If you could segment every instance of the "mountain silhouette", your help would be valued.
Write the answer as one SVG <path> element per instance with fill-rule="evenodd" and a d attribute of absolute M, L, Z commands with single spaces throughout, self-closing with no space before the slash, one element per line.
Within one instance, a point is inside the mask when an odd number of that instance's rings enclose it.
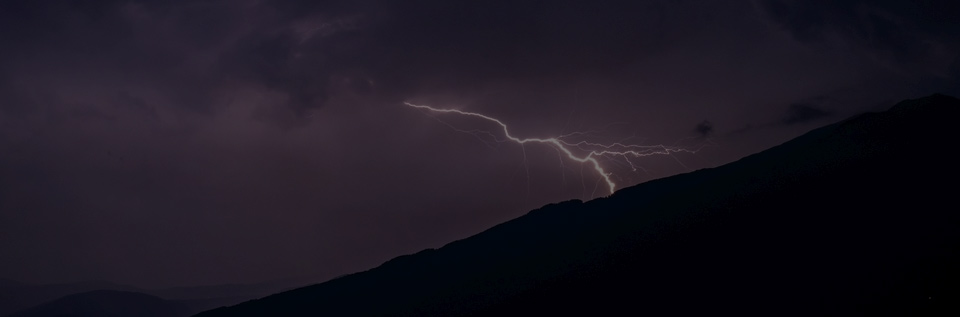
<path fill-rule="evenodd" d="M 290 279 L 251 284 L 231 284 L 179 287 L 147 290 L 103 281 L 90 281 L 59 284 L 33 285 L 0 278 L 0 316 L 9 316 L 12 312 L 16 316 L 60 316 L 72 310 L 66 307 L 85 309 L 87 313 L 73 315 L 98 316 L 109 313 L 105 310 L 99 314 L 92 314 L 90 309 L 97 307 L 108 309 L 120 307 L 134 308 L 138 304 L 146 306 L 145 312 L 157 311 L 149 307 L 169 306 L 176 308 L 171 310 L 163 310 L 169 313 L 161 316 L 187 316 L 213 308 L 236 304 L 253 299 L 307 284 L 300 279 Z M 157 304 L 157 300 L 164 302 L 161 306 Z M 153 300 L 142 300 L 149 297 Z"/>
<path fill-rule="evenodd" d="M 104 281 L 87 281 L 66 283 L 39 285 L 28 284 L 10 280 L 3 280 L 0 284 L 0 316 L 4 316 L 70 295 L 98 290 L 105 290 L 135 292 L 142 291 L 136 287 Z"/>
<path fill-rule="evenodd" d="M 10 316 L 13 317 L 92 316 L 117 316 L 168 317 L 189 316 L 190 312 L 189 308 L 181 303 L 165 300 L 155 296 L 134 292 L 107 290 L 93 291 L 70 295 L 61 298 Z"/>
<path fill-rule="evenodd" d="M 398 257 L 370 270 L 205 313 L 198 316 L 420 316 L 555 315 L 712 315 L 723 314 L 777 316 L 837 315 L 960 316 L 960 218 L 953 195 L 958 179 L 957 155 L 952 154 L 960 102 L 954 97 L 936 95 L 901 102 L 886 112 L 863 114 L 810 132 L 781 145 L 723 166 L 643 183 L 588 202 L 576 200 L 548 205 L 471 237 L 411 255 Z"/>

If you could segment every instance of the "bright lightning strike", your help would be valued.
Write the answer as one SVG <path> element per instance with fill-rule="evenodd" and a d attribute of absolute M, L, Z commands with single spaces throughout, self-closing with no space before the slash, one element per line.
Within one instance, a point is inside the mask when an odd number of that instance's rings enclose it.
<path fill-rule="evenodd" d="M 582 141 L 576 142 L 566 141 L 571 137 L 586 134 L 586 132 L 575 132 L 551 138 L 520 138 L 510 134 L 508 126 L 498 119 L 478 113 L 451 109 L 434 108 L 430 106 L 413 104 L 405 101 L 405 105 L 434 113 L 455 114 L 480 118 L 494 123 L 500 126 L 506 139 L 500 139 L 488 131 L 467 131 L 454 128 L 456 130 L 473 134 L 480 133 L 491 136 L 499 142 L 507 141 L 519 144 L 534 143 L 548 144 L 564 154 L 570 159 L 580 163 L 589 164 L 601 176 L 608 186 L 610 194 L 614 193 L 617 187 L 616 183 L 611 179 L 612 173 L 607 173 L 596 158 L 606 156 L 623 157 L 635 172 L 637 168 L 629 158 L 634 157 L 642 157 L 654 155 L 667 155 L 678 152 L 696 153 L 699 149 L 692 150 L 683 148 L 660 145 L 644 145 L 626 144 L 619 142 L 607 144 Z M 581 156 L 577 156 L 572 149 L 576 149 L 588 153 Z"/>

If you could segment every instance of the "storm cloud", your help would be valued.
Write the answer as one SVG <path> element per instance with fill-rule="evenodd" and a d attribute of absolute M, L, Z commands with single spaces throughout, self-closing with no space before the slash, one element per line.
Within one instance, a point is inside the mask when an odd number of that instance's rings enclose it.
<path fill-rule="evenodd" d="M 597 178 L 547 147 L 502 145 L 492 148 L 449 127 L 491 129 L 483 123 L 455 117 L 430 116 L 401 105 L 404 101 L 483 112 L 504 120 L 518 136 L 543 138 L 581 130 L 610 143 L 625 140 L 646 145 L 681 143 L 707 136 L 719 145 L 696 153 L 627 162 L 603 161 L 623 186 L 728 162 L 782 142 L 815 126 L 800 123 L 843 117 L 934 92 L 960 94 L 959 30 L 948 13 L 957 11 L 953 2 L 863 1 L 814 2 L 778 0 L 745 2 L 707 1 L 492 1 L 461 3 L 435 0 L 403 1 L 12 1 L 0 1 L 0 220 L 0 253 L 13 261 L 0 261 L 0 276 L 33 283 L 99 279 L 150 287 L 191 284 L 253 282 L 296 275 L 323 279 L 368 268 L 392 257 L 462 238 L 552 201 L 594 198 Z M 763 127 L 734 133 L 726 128 Z M 630 163 L 644 169 L 633 173 Z"/>
<path fill-rule="evenodd" d="M 796 124 L 805 123 L 821 119 L 830 116 L 830 112 L 817 108 L 815 105 L 803 103 L 798 103 L 796 104 L 792 104 L 787 107 L 786 113 L 781 120 L 781 123 L 786 124 Z"/>
<path fill-rule="evenodd" d="M 700 137 L 704 138 L 712 135 L 714 131 L 713 123 L 709 121 L 705 120 L 697 124 L 694 129 Z"/>

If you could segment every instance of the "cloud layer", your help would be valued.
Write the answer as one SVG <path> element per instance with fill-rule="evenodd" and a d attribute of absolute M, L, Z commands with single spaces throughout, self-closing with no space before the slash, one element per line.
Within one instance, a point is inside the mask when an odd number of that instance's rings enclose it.
<path fill-rule="evenodd" d="M 592 197 L 597 180 L 547 149 L 486 145 L 400 103 L 406 101 L 488 113 L 511 124 L 518 136 L 545 137 L 584 129 L 607 141 L 676 144 L 707 136 L 719 146 L 697 154 L 636 162 L 644 169 L 633 174 L 625 161 L 604 161 L 609 168 L 624 170 L 617 182 L 625 185 L 726 162 L 779 143 L 827 121 L 935 92 L 959 94 L 958 27 L 945 12 L 957 12 L 950 2 L 841 1 L 828 3 L 778 0 L 730 3 L 718 1 L 490 1 L 470 3 L 443 1 L 0 1 L 0 218 L 0 252 L 16 260 L 0 262 L 0 277 L 46 282 L 101 278 L 146 286 L 254 281 L 294 275 L 327 278 L 375 265 L 393 256 L 461 238 L 551 201 Z M 436 118 L 459 127 L 485 128 L 482 123 L 454 118 Z"/>

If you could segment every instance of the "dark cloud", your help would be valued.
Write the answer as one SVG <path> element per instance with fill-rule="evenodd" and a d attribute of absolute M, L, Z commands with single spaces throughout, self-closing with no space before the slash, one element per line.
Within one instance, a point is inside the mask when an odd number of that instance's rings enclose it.
<path fill-rule="evenodd" d="M 26 53 L 35 50 L 72 52 L 70 59 L 59 61 L 79 73 L 102 72 L 98 77 L 144 84 L 164 95 L 172 105 L 208 113 L 226 101 L 222 95 L 238 86 L 277 95 L 269 107 L 284 107 L 261 113 L 288 113 L 300 118 L 328 103 L 333 94 L 354 93 L 395 102 L 434 92 L 470 93 L 501 81 L 560 81 L 593 76 L 612 78 L 631 76 L 625 70 L 690 34 L 673 16 L 721 9 L 686 1 L 613 1 L 600 4 L 575 1 L 517 3 L 496 1 L 464 4 L 427 0 L 403 3 L 387 1 L 333 2 L 292 1 L 264 2 L 206 1 L 185 3 L 156 1 L 79 3 L 67 1 L 31 2 L 13 1 L 5 3 L 2 37 L 11 44 L 9 64 L 26 60 L 58 62 Z M 802 1 L 772 0 L 759 2 L 763 11 L 802 41 L 822 41 L 832 34 L 841 34 L 865 46 L 917 62 L 956 57 L 952 28 L 957 27 L 943 13 L 951 4 L 935 2 L 912 5 L 891 1 L 881 2 L 844 1 L 814 4 Z M 712 19 L 707 13 L 699 19 Z"/>
<path fill-rule="evenodd" d="M 695 130 L 700 137 L 703 138 L 708 137 L 712 135 L 714 131 L 714 128 L 713 123 L 707 120 L 705 120 L 695 125 Z"/>
<path fill-rule="evenodd" d="M 519 4 L 507 1 L 480 2 L 467 4 L 442 1 L 422 1 L 403 3 L 385 1 L 317 7 L 301 3 L 285 2 L 258 9 L 298 19 L 286 26 L 278 26 L 245 34 L 222 53 L 218 69 L 287 94 L 293 108 L 306 109 L 322 105 L 332 90 L 348 89 L 395 102 L 426 92 L 468 92 L 500 81 L 572 79 L 599 73 L 610 74 L 658 49 L 668 40 L 661 29 L 666 11 L 683 10 L 683 6 L 667 1 L 640 2 L 616 1 L 600 4 L 572 1 Z"/>
<path fill-rule="evenodd" d="M 313 54 L 296 52 L 300 41 L 290 31 L 267 34 L 249 34 L 240 39 L 220 56 L 220 63 L 218 71 L 260 84 L 268 90 L 283 92 L 287 98 L 286 104 L 300 115 L 303 111 L 319 107 L 326 101 L 330 76 L 328 67 L 322 62 L 324 57 Z"/>
<path fill-rule="evenodd" d="M 35 106 L 29 98 L 16 86 L 14 81 L 3 76 L 2 69 L 0 69 L 0 114 L 15 115 L 21 115 L 36 110 Z"/>
<path fill-rule="evenodd" d="M 956 23 L 954 12 L 960 12 L 960 3 L 946 0 L 930 1 L 902 1 L 890 0 L 878 1 L 856 0 L 828 1 L 774 0 L 758 0 L 760 5 L 771 18 L 793 34 L 799 41 L 824 43 L 832 37 L 841 37 L 844 42 L 875 51 L 880 59 L 891 59 L 898 63 L 922 64 L 935 59 L 938 67 L 951 63 L 956 59 L 960 41 L 960 24 Z"/>
<path fill-rule="evenodd" d="M 30 2 L 14 1 L 3 3 L 1 38 L 12 47 L 10 63 L 44 59 L 43 63 L 58 62 L 78 73 L 100 72 L 98 80 L 110 75 L 121 81 L 143 82 L 167 95 L 172 103 L 192 110 L 209 111 L 218 101 L 217 93 L 229 79 L 281 96 L 281 104 L 300 116 L 327 103 L 332 90 L 369 94 L 395 102 L 425 91 L 465 91 L 497 81 L 530 78 L 572 78 L 598 72 L 608 73 L 657 48 L 667 38 L 658 30 L 666 11 L 683 9 L 671 2 L 616 1 L 599 4 L 572 1 L 517 4 L 505 0 L 458 5 L 444 1 L 423 1 L 400 3 L 389 1 L 345 2 L 280 1 L 264 2 L 205 1 L 186 3 L 108 1 L 88 4 L 69 1 Z M 40 50 L 47 52 L 72 52 L 68 57 L 57 53 L 56 60 L 28 53 Z"/>
<path fill-rule="evenodd" d="M 781 123 L 788 125 L 805 123 L 815 121 L 832 115 L 832 113 L 828 111 L 820 109 L 815 105 L 807 103 L 797 103 L 787 106 L 786 113 L 781 120 Z"/>

